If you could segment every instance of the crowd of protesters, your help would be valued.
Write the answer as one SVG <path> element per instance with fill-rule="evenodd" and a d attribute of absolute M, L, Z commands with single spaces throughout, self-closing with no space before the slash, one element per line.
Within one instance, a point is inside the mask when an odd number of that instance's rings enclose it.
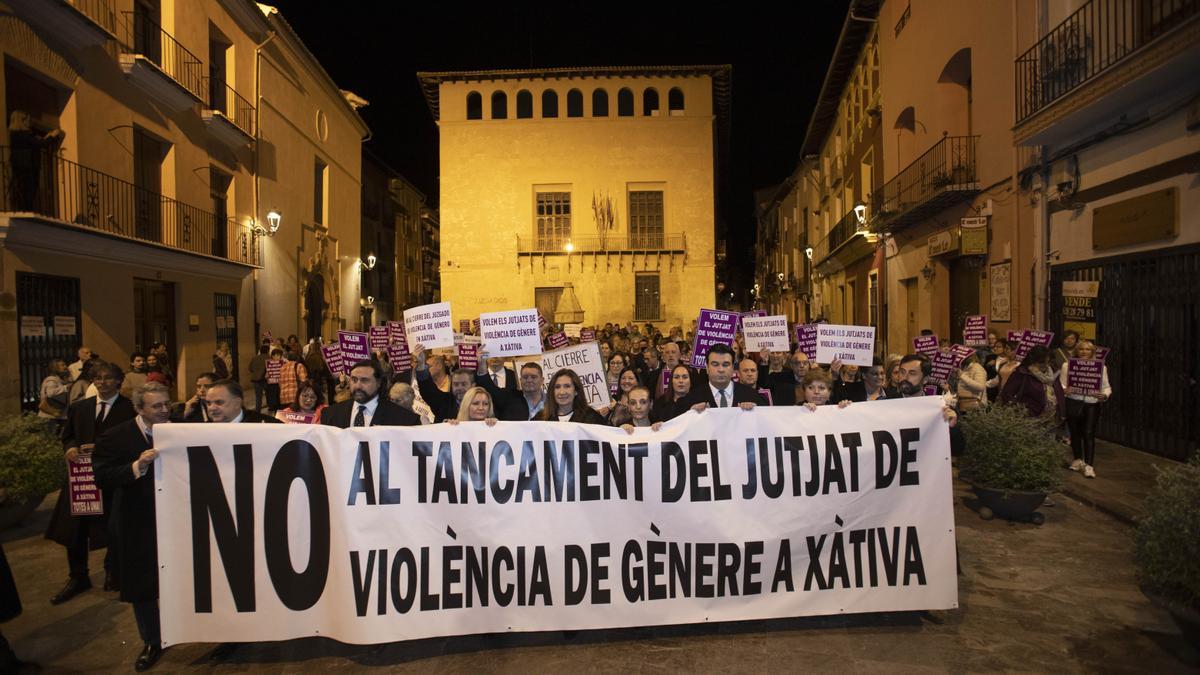
<path fill-rule="evenodd" d="M 58 605 L 91 588 L 87 551 L 107 546 L 104 589 L 133 604 L 144 647 L 135 664 L 137 671 L 152 667 L 162 653 L 158 624 L 153 502 L 148 470 L 154 460 L 152 425 L 170 422 L 215 423 L 305 423 L 343 427 L 511 421 L 570 422 L 618 427 L 632 434 L 638 426 L 656 429 L 684 413 L 724 407 L 793 406 L 805 411 L 914 396 L 937 395 L 944 399 L 944 417 L 950 423 L 952 453 L 963 447 L 956 419 L 995 402 L 1022 406 L 1028 414 L 1058 428 L 1075 455 L 1069 468 L 1094 478 L 1096 424 L 1101 404 L 1112 394 L 1105 369 L 1100 393 L 1090 396 L 1066 393 L 1071 358 L 1093 358 L 1095 346 L 1069 331 L 1057 348 L 1033 347 L 1018 363 L 1013 345 L 996 335 L 932 387 L 932 359 L 919 353 L 890 354 L 862 367 L 840 363 L 818 364 L 794 344 L 790 352 L 748 352 L 740 334 L 728 345 L 710 346 L 700 367 L 691 366 L 693 332 L 677 326 L 664 335 L 657 327 L 607 324 L 594 330 L 611 402 L 600 408 L 589 406 L 579 374 L 568 368 L 544 373 L 540 359 L 507 361 L 480 353 L 477 368 L 459 368 L 456 350 L 427 350 L 420 344 L 410 345 L 411 366 L 394 369 L 385 351 L 350 366 L 346 375 L 334 376 L 324 363 L 321 338 L 264 340 L 246 368 L 253 391 L 243 392 L 227 343 L 220 343 L 212 358 L 212 370 L 196 375 L 192 396 L 173 403 L 174 375 L 165 344 L 155 343 L 147 353 L 133 352 L 125 369 L 80 346 L 75 361 L 53 360 L 41 387 L 38 414 L 59 430 L 68 461 L 92 455 L 98 484 L 103 489 L 104 515 L 72 517 L 64 488 L 46 536 L 66 547 L 69 581 L 50 601 Z M 128 495 L 114 502 L 113 493 Z"/>

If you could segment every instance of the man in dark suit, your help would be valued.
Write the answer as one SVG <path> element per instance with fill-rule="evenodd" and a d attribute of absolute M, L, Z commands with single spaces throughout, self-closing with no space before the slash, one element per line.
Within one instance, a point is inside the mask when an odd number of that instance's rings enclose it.
<path fill-rule="evenodd" d="M 796 349 L 790 356 L 786 367 L 782 372 L 769 373 L 766 383 L 771 390 L 773 402 L 775 406 L 789 406 L 796 405 L 797 399 L 795 391 L 800 386 L 809 367 L 811 365 L 803 351 Z"/>
<path fill-rule="evenodd" d="M 544 390 L 544 376 L 541 364 L 535 361 L 530 361 L 521 366 L 520 376 L 521 388 L 518 394 L 509 398 L 507 404 L 500 412 L 500 419 L 510 421 L 528 421 L 534 419 L 542 410 L 546 404 L 546 394 Z"/>
<path fill-rule="evenodd" d="M 118 553 L 117 559 L 121 581 L 120 600 L 131 603 L 144 647 L 135 662 L 135 670 L 141 672 L 153 666 L 162 653 L 158 603 L 159 594 L 155 510 L 154 477 L 150 470 L 157 455 L 153 447 L 153 432 L 157 426 L 170 421 L 170 391 L 160 383 L 149 382 L 133 391 L 133 404 L 138 416 L 105 431 L 97 441 L 94 459 L 97 485 L 104 491 L 114 493 L 112 518 L 116 525 Z"/>
<path fill-rule="evenodd" d="M 220 423 L 282 423 L 278 419 L 250 410 L 243 409 L 243 390 L 238 382 L 227 379 L 220 379 L 212 383 L 205 394 L 205 404 L 209 422 Z"/>
<path fill-rule="evenodd" d="M 108 363 L 100 363 L 92 366 L 93 382 L 98 395 L 76 401 L 67 409 L 67 419 L 61 435 L 67 462 L 90 461 L 94 448 L 96 439 L 105 431 L 131 419 L 135 416 L 133 404 L 119 392 L 124 375 L 118 366 Z M 72 516 L 70 508 L 70 491 L 68 483 L 61 491 L 45 537 L 66 546 L 69 569 L 69 578 L 65 586 L 51 600 L 51 604 L 58 605 L 91 588 L 88 564 L 88 550 L 105 547 L 108 541 L 107 532 L 112 496 L 107 492 L 102 492 L 103 514 Z M 119 579 L 116 575 L 112 548 L 105 555 L 105 591 L 117 590 Z"/>
<path fill-rule="evenodd" d="M 674 411 L 677 416 L 690 410 L 702 412 L 708 408 L 723 408 L 736 406 L 744 410 L 751 410 L 758 405 L 765 405 L 766 401 L 752 387 L 732 381 L 734 355 L 729 345 L 717 344 L 710 347 L 706 355 L 706 381 L 693 386 L 688 395 L 676 402 Z"/>
<path fill-rule="evenodd" d="M 349 382 L 352 399 L 328 407 L 322 412 L 320 422 L 324 425 L 342 428 L 380 426 L 417 426 L 421 424 L 420 417 L 413 412 L 393 403 L 380 395 L 383 378 L 382 368 L 376 361 L 365 360 L 354 364 L 349 373 Z"/>

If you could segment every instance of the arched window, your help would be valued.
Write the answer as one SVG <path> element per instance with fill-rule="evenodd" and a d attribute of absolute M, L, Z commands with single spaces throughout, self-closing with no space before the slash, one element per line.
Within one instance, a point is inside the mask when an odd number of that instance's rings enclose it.
<path fill-rule="evenodd" d="M 542 118 L 558 118 L 558 98 L 557 94 L 554 90 L 548 89 L 543 91 L 542 96 Z"/>
<path fill-rule="evenodd" d="M 567 95 L 567 117 L 583 117 L 583 99 L 582 92 L 577 89 L 571 89 Z"/>
<path fill-rule="evenodd" d="M 507 119 L 507 97 L 505 93 L 501 91 L 497 91 L 492 94 L 491 101 L 491 119 Z"/>
<path fill-rule="evenodd" d="M 608 97 L 607 92 L 603 89 L 597 89 L 593 91 L 592 102 L 592 117 L 608 117 Z"/>
<path fill-rule="evenodd" d="M 660 115 L 660 102 L 659 95 L 656 89 L 652 88 L 647 88 L 643 94 L 643 115 L 647 117 L 656 116 Z"/>
<path fill-rule="evenodd" d="M 519 119 L 527 119 L 533 117 L 533 101 L 531 93 L 525 89 L 518 92 L 516 99 L 516 117 Z"/>
<path fill-rule="evenodd" d="M 627 88 L 622 88 L 618 93 L 618 116 L 626 117 L 634 115 L 634 97 L 632 91 Z"/>
<path fill-rule="evenodd" d="M 466 115 L 468 120 L 477 120 L 482 119 L 482 98 L 480 93 L 473 91 L 467 94 L 466 103 Z"/>
<path fill-rule="evenodd" d="M 668 106 L 669 114 L 674 115 L 682 115 L 685 108 L 684 95 L 681 89 L 674 87 L 669 90 L 668 97 Z"/>

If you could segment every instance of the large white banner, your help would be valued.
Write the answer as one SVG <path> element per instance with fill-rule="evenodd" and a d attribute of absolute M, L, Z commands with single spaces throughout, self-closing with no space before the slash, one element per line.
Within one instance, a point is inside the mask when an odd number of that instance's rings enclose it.
<path fill-rule="evenodd" d="M 938 397 L 855 403 L 849 407 L 729 409 L 687 413 L 655 432 L 563 423 L 515 422 L 339 429 L 314 425 L 170 424 L 154 429 L 160 457 L 155 466 L 163 644 L 281 640 L 316 635 L 358 644 L 487 632 L 602 628 L 957 607 L 949 440 Z"/>

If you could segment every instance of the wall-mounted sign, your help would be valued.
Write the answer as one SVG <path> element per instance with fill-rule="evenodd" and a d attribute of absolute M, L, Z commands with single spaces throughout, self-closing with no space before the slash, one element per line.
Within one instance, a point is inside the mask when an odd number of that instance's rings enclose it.
<path fill-rule="evenodd" d="M 957 251 L 958 245 L 958 239 L 957 234 L 949 230 L 945 230 L 931 235 L 928 239 L 928 254 L 930 257 L 942 255 Z"/>
<path fill-rule="evenodd" d="M 989 265 L 990 317 L 993 322 L 1011 322 L 1011 261 Z"/>
<path fill-rule="evenodd" d="M 1093 210 L 1093 250 L 1099 250 L 1173 238 L 1179 235 L 1178 200 L 1178 188 L 1172 187 L 1116 202 Z"/>
<path fill-rule="evenodd" d="M 988 220 L 987 216 L 962 218 L 960 222 L 961 229 L 960 234 L 960 254 L 965 255 L 986 255 L 988 248 Z"/>

